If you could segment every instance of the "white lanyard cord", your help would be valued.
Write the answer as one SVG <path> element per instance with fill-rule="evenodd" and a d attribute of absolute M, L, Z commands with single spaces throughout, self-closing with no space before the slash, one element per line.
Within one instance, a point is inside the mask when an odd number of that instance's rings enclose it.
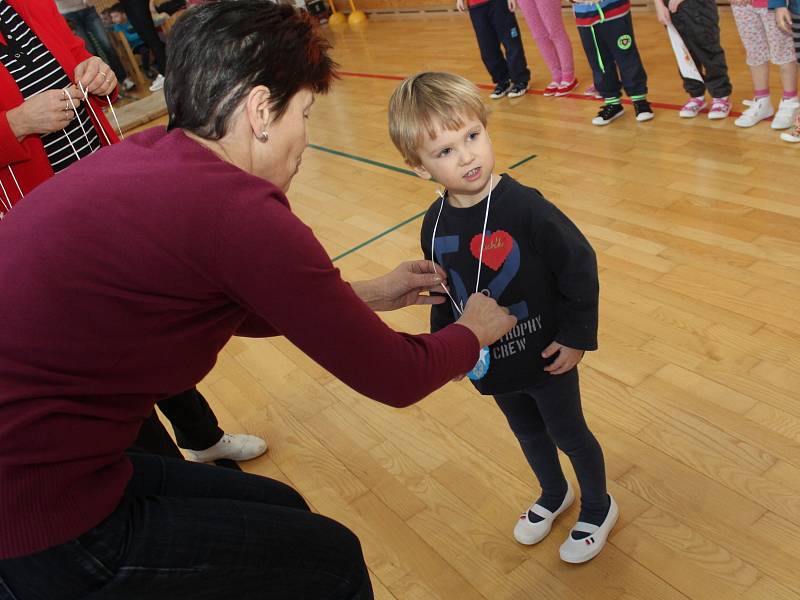
<path fill-rule="evenodd" d="M 111 144 L 110 140 L 103 127 L 102 126 L 94 109 L 89 101 L 88 95 L 88 91 L 85 89 L 80 81 L 78 81 L 78 85 L 80 89 L 84 95 L 84 102 L 88 107 L 94 117 L 95 121 L 103 134 L 105 138 L 107 145 Z M 116 116 L 114 112 L 115 119 L 116 121 Z M 110 99 L 109 104 L 110 106 Z"/>
<path fill-rule="evenodd" d="M 493 176 L 491 173 L 489 182 L 490 186 L 488 194 L 481 240 L 481 246 L 479 254 L 475 293 L 479 292 L 482 261 L 488 217 L 493 187 Z M 434 250 L 435 244 L 436 232 L 445 201 L 445 197 L 443 193 L 439 191 L 441 202 L 433 230 L 431 246 L 431 261 L 435 272 L 435 254 Z M 440 283 L 450 299 L 459 315 L 464 314 L 445 285 Z"/>
<path fill-rule="evenodd" d="M 0 189 L 3 195 L 0 199 L 3 205 L 3 208 L 7 210 L 11 210 L 11 205 L 10 198 L 3 185 L 1 180 L 0 182 Z"/>

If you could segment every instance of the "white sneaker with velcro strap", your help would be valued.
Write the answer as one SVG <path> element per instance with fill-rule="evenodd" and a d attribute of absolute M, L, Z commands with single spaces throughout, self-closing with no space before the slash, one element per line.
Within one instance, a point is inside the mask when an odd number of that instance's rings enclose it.
<path fill-rule="evenodd" d="M 562 503 L 556 511 L 552 512 L 538 504 L 533 504 L 526 512 L 521 515 L 514 528 L 514 537 L 520 543 L 526 545 L 532 545 L 538 543 L 548 535 L 552 527 L 553 521 L 573 503 L 575 499 L 575 493 L 570 483 L 568 482 L 567 492 Z M 533 513 L 537 516 L 542 517 L 542 521 L 532 522 L 529 518 L 529 513 Z"/>
<path fill-rule="evenodd" d="M 580 521 L 576 523 L 565 542 L 560 546 L 560 558 L 566 562 L 576 564 L 589 561 L 602 551 L 605 545 L 609 535 L 619 516 L 619 509 L 613 498 L 609 493 L 610 504 L 609 511 L 601 526 Z M 572 531 L 590 534 L 582 539 L 573 539 Z"/>

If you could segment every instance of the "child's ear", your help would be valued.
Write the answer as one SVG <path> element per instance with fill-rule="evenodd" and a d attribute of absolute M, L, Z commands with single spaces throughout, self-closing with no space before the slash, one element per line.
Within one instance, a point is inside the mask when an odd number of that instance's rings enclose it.
<path fill-rule="evenodd" d="M 425 180 L 432 180 L 433 176 L 430 173 L 424 166 L 420 165 L 414 165 L 407 161 L 407 163 L 417 175 L 421 178 Z"/>

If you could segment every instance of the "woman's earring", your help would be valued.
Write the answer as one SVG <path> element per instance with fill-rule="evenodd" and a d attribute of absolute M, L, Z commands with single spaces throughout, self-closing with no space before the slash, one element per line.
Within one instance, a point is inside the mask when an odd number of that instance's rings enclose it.
<path fill-rule="evenodd" d="M 266 130 L 262 130 L 261 135 L 260 133 L 259 139 L 263 142 L 267 142 L 269 138 L 268 133 L 267 134 Z"/>

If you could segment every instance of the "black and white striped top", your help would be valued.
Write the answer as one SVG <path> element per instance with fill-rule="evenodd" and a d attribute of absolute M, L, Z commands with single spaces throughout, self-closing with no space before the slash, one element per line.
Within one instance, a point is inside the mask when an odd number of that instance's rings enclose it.
<path fill-rule="evenodd" d="M 16 82 L 24 99 L 28 99 L 46 90 L 66 88 L 71 82 L 66 73 L 50 52 L 6 0 L 0 0 L 0 31 L 7 42 L 7 46 L 0 42 L 0 60 Z M 78 107 L 79 118 L 74 119 L 68 124 L 66 129 L 42 135 L 41 139 L 50 164 L 55 172 L 59 172 L 77 160 L 76 152 L 83 158 L 100 148 L 100 139 L 89 117 L 84 103 Z"/>

